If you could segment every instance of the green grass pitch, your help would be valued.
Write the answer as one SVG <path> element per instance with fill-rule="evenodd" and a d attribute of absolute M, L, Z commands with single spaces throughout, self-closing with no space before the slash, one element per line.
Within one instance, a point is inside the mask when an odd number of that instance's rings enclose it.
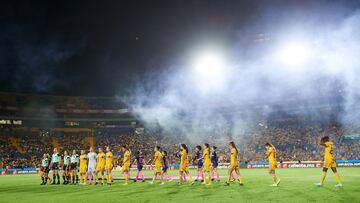
<path fill-rule="evenodd" d="M 0 202 L 5 203 L 9 202 L 13 203 L 28 202 L 57 202 L 61 203 L 70 202 L 74 202 L 79 203 L 84 202 L 89 203 L 94 202 L 98 203 L 103 202 L 204 202 L 293 202 L 360 202 L 360 168 L 338 168 L 344 184 L 344 188 L 335 188 L 334 185 L 336 184 L 334 175 L 329 171 L 325 182 L 325 186 L 321 188 L 314 186 L 314 183 L 319 181 L 321 169 L 278 169 L 277 173 L 281 180 L 279 187 L 275 188 L 268 186 L 272 183 L 266 169 L 241 169 L 245 186 L 239 186 L 234 183 L 227 187 L 223 185 L 225 178 L 219 183 L 214 182 L 212 186 L 203 186 L 198 183 L 192 186 L 188 184 L 178 185 L 176 181 L 168 182 L 164 185 L 156 184 L 152 185 L 140 182 L 135 183 L 131 182 L 128 186 L 123 186 L 123 181 L 115 181 L 113 185 L 109 186 L 55 185 L 40 186 L 40 179 L 39 175 L 14 175 L 0 176 Z M 221 170 L 221 175 L 226 176 L 226 170 Z M 171 175 L 177 175 L 177 171 L 171 171 Z M 134 176 L 135 172 L 133 170 L 131 176 Z M 194 170 L 190 172 L 194 175 Z M 150 175 L 150 171 L 145 174 Z M 119 177 L 119 173 L 114 175 Z"/>

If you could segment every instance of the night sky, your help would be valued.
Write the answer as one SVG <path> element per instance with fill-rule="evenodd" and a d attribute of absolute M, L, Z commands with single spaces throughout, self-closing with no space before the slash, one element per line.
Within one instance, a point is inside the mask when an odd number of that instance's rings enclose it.
<path fill-rule="evenodd" d="M 240 37 L 239 31 L 256 22 L 271 17 L 275 20 L 282 18 L 283 12 L 307 12 L 311 15 L 313 8 L 325 5 L 331 8 L 339 5 L 333 1 L 278 1 L 258 0 L 242 1 L 230 1 L 218 0 L 210 1 L 194 0 L 138 1 L 134 0 L 106 1 L 15 1 L 1 1 L 0 17 L 0 91 L 65 95 L 102 96 L 113 96 L 117 94 L 130 94 L 135 83 L 139 83 L 150 74 L 156 74 L 177 64 L 185 63 L 187 55 L 194 47 L 209 43 L 221 44 L 224 48 L 231 47 Z M 359 5 L 359 1 L 347 1 L 346 9 L 353 9 Z M 264 29 L 258 28 L 259 32 L 266 31 L 267 24 Z"/>

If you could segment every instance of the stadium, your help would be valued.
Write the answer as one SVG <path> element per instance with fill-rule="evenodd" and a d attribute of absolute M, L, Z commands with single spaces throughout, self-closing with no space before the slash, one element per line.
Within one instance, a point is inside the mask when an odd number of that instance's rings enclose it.
<path fill-rule="evenodd" d="M 5 16 L 0 40 L 4 46 L 0 47 L 0 158 L 0 202 L 235 202 L 360 202 L 360 83 L 357 78 L 360 73 L 360 11 L 360 2 L 356 1 L 250 1 L 202 1 L 109 1 L 104 3 L 92 1 L 82 2 L 61 1 L 27 2 L 4 2 L 1 11 Z"/>

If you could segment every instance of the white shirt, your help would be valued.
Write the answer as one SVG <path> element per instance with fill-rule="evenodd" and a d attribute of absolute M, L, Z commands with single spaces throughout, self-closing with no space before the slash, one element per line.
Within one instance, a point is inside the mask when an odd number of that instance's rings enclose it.
<path fill-rule="evenodd" d="M 96 165 L 96 160 L 97 162 L 96 157 L 97 159 L 97 154 L 94 152 L 89 152 L 87 156 L 88 158 L 88 165 Z"/>

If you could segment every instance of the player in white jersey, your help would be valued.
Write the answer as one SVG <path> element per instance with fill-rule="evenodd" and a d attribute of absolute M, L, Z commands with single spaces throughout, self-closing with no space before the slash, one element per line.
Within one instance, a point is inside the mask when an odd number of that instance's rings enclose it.
<path fill-rule="evenodd" d="M 88 160 L 88 171 L 87 176 L 90 180 L 89 185 L 95 184 L 96 167 L 97 159 L 97 155 L 94 151 L 93 146 L 92 148 L 91 146 L 90 151 L 87 156 Z"/>

